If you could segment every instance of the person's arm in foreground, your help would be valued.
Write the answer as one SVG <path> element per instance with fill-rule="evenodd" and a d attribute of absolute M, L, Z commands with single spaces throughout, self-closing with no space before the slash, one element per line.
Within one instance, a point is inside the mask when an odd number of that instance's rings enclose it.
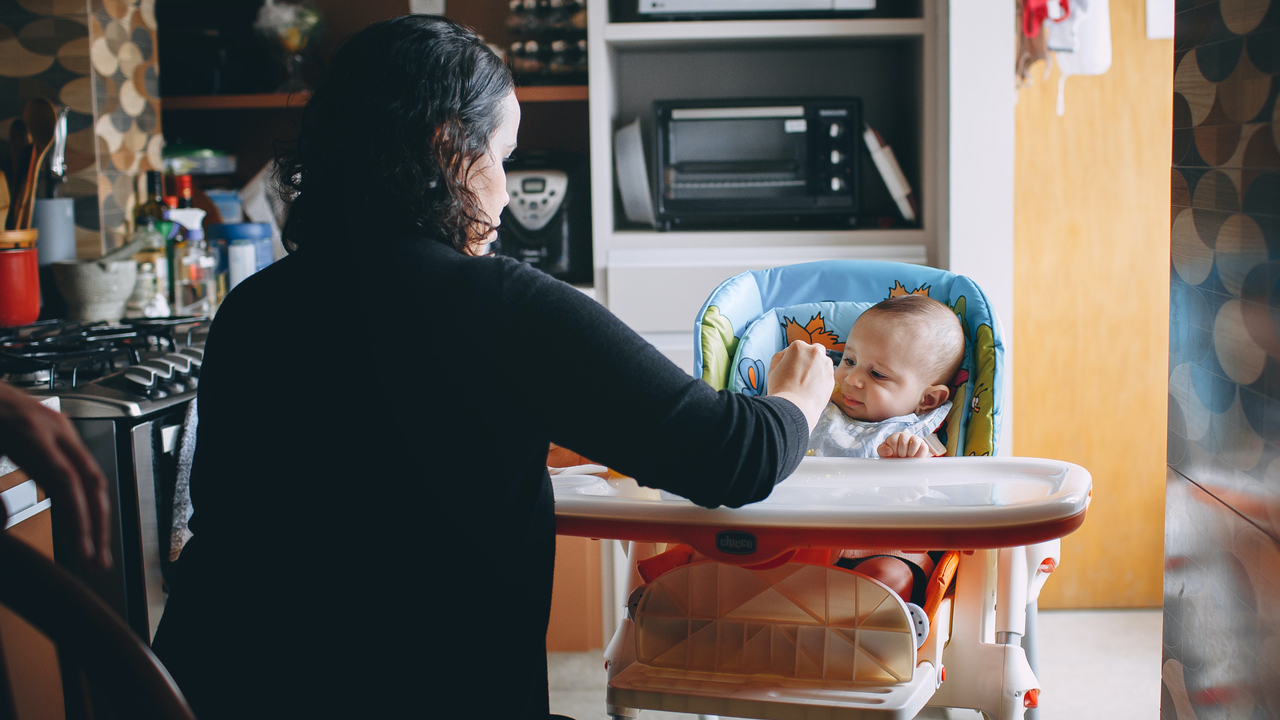
<path fill-rule="evenodd" d="M 738 506 L 765 498 L 775 483 L 789 475 L 803 456 L 810 431 L 827 400 L 833 383 L 831 365 L 822 348 L 801 343 L 788 348 L 769 382 L 775 397 L 757 398 L 716 390 L 681 370 L 600 305 L 571 287 L 521 268 L 509 276 L 507 298 L 514 322 L 510 361 L 517 372 L 502 375 L 514 404 L 529 422 L 545 429 L 549 440 L 636 479 L 643 484 L 668 490 L 706 506 Z"/>
<path fill-rule="evenodd" d="M 70 523 L 67 539 L 84 561 L 101 569 L 109 568 L 112 563 L 109 547 L 110 500 L 108 496 L 106 479 L 69 420 L 61 414 L 41 405 L 38 400 L 7 384 L 0 382 L 0 453 L 7 456 L 41 486 Z"/>

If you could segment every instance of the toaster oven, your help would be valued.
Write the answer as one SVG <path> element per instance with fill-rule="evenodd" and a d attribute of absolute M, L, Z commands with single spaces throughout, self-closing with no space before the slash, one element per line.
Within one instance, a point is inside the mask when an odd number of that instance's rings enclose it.
<path fill-rule="evenodd" d="M 654 102 L 656 143 L 656 219 L 661 229 L 677 227 L 739 227 L 745 225 L 808 224 L 843 228 L 855 224 L 859 205 L 859 140 L 862 129 L 861 104 L 857 97 L 795 100 L 662 101 Z"/>

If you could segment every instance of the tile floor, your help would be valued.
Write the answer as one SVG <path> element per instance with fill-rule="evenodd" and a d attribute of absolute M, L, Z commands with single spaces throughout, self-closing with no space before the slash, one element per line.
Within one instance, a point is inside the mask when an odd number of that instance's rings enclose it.
<path fill-rule="evenodd" d="M 1071 720 L 1101 718 L 1122 718 L 1126 720 L 1155 720 L 1159 717 L 1162 614 L 1160 610 L 1124 610 L 1116 611 L 1043 611 L 1040 615 L 1040 678 L 1043 684 L 1041 720 Z M 549 655 L 551 711 L 582 720 L 604 720 L 605 679 L 601 652 L 581 653 L 553 653 Z M 640 720 L 692 720 L 692 716 L 642 710 Z M 920 718 L 977 719 L 976 712 L 925 714 Z"/>

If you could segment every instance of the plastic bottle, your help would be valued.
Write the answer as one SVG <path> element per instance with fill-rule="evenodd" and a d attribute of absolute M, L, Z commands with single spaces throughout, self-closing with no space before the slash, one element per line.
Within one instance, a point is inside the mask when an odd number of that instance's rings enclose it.
<path fill-rule="evenodd" d="M 175 292 L 177 296 L 176 308 L 178 315 L 213 315 L 216 310 L 217 289 L 216 280 L 217 259 L 205 240 L 203 230 L 198 228 L 187 228 L 183 250 L 178 256 L 179 274 L 175 283 Z"/>
<path fill-rule="evenodd" d="M 232 289 L 242 281 L 257 271 L 257 245 L 255 240 L 241 238 L 230 241 L 228 248 L 229 254 L 229 284 Z"/>
<path fill-rule="evenodd" d="M 172 283 L 171 304 L 175 313 L 179 315 L 212 315 L 217 309 L 217 290 L 216 277 L 217 257 L 206 241 L 202 225 L 205 212 L 194 207 L 167 210 L 166 216 L 180 226 L 181 231 L 171 235 L 170 241 L 167 245 L 167 256 L 170 262 Z"/>
<path fill-rule="evenodd" d="M 125 318 L 144 318 L 167 317 L 171 314 L 170 306 L 160 288 L 157 277 L 156 266 L 150 262 L 144 262 L 139 264 L 137 280 L 133 293 L 127 301 L 125 314 Z"/>

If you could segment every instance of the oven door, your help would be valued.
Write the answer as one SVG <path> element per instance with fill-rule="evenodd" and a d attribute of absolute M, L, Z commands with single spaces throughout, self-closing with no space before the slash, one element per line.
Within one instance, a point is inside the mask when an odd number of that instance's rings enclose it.
<path fill-rule="evenodd" d="M 742 201 L 743 205 L 762 200 L 773 201 L 802 198 L 810 194 L 807 155 L 807 123 L 804 106 L 777 106 L 773 107 L 708 108 L 673 108 L 667 119 L 662 196 L 669 200 L 715 201 L 722 200 Z"/>
<path fill-rule="evenodd" d="M 141 607 L 145 609 L 147 640 L 153 639 L 165 607 L 169 591 L 167 582 L 172 567 L 169 561 L 169 554 L 178 459 L 178 447 L 182 432 L 186 403 L 180 412 L 170 412 L 155 419 L 135 426 L 130 430 L 133 470 L 137 491 L 135 506 L 138 528 L 138 546 L 137 565 L 141 571 Z"/>
<path fill-rule="evenodd" d="M 111 549 L 116 560 L 115 567 L 105 573 L 83 572 L 72 559 L 59 558 L 61 563 L 79 577 L 120 614 L 139 636 L 150 642 L 159 623 L 168 594 L 165 582 L 177 465 L 177 450 L 187 403 L 183 402 L 140 422 L 132 418 L 104 419 L 75 419 L 74 424 L 106 476 L 113 501 Z"/>

